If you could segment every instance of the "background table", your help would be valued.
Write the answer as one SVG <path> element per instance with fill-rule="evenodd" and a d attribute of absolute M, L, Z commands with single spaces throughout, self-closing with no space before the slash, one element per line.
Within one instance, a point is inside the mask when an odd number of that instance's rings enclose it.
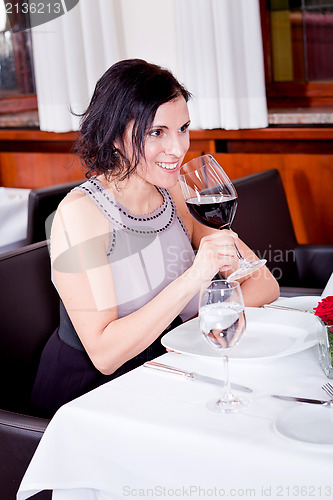
<path fill-rule="evenodd" d="M 23 245 L 27 235 L 28 204 L 28 200 L 30 189 L 6 188 L 0 186 L 0 251 L 3 252 Z"/>
<path fill-rule="evenodd" d="M 191 381 L 178 376 L 141 367 L 77 399 L 61 408 L 50 423 L 22 482 L 17 499 L 22 500 L 42 489 L 54 489 L 53 499 L 74 500 L 177 497 L 197 499 L 226 496 L 276 499 L 283 498 L 324 498 L 333 496 L 333 445 L 308 444 L 286 438 L 275 431 L 274 422 L 278 416 L 298 405 L 306 412 L 310 405 L 282 401 L 269 397 L 273 393 L 326 399 L 320 385 L 328 381 L 318 363 L 317 346 L 290 356 L 257 361 L 231 360 L 231 381 L 252 387 L 253 406 L 244 414 L 222 415 L 208 411 L 205 406 L 206 401 L 220 394 L 221 388 L 216 385 Z M 167 364 L 222 378 L 223 369 L 221 360 L 173 353 L 167 353 L 157 360 Z M 331 412 L 333 433 L 333 409 L 321 407 L 320 411 Z"/>

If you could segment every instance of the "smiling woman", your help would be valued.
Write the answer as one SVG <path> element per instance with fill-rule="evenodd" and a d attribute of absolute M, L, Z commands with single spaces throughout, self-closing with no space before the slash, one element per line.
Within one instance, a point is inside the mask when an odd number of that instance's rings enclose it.
<path fill-rule="evenodd" d="M 187 104 L 190 94 L 167 69 L 135 59 L 121 61 L 112 66 L 99 80 L 90 103 L 81 120 L 81 133 L 75 147 L 76 153 L 87 168 L 87 181 L 69 193 L 57 210 L 51 232 L 51 257 L 54 281 L 61 299 L 61 324 L 51 337 L 43 352 L 33 392 L 33 404 L 39 412 L 49 417 L 64 403 L 110 380 L 163 353 L 160 338 L 168 330 L 197 314 L 199 292 L 201 285 L 211 280 L 219 270 L 227 276 L 238 266 L 234 243 L 238 235 L 228 230 L 220 231 L 205 227 L 193 219 L 187 209 L 178 185 L 179 168 L 189 147 L 189 115 Z M 276 299 L 278 292 L 277 283 L 267 269 L 261 269 L 241 284 L 245 300 L 253 306 Z M 252 253 L 242 242 L 238 241 L 244 255 L 254 258 Z"/>

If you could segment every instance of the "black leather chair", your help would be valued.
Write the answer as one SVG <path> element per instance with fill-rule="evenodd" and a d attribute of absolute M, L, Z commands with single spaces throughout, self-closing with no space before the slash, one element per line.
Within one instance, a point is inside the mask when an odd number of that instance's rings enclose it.
<path fill-rule="evenodd" d="M 293 226 L 282 181 L 278 170 L 271 169 L 233 180 L 238 194 L 238 206 L 232 227 L 256 254 L 261 258 L 267 258 L 267 265 L 278 281 L 281 287 L 301 287 L 322 290 L 325 286 L 333 270 L 333 245 L 298 245 Z"/>
<path fill-rule="evenodd" d="M 50 278 L 50 262 L 47 242 L 45 241 L 0 254 L 0 280 L 2 290 L 0 304 L 0 459 L 0 497 L 6 500 L 15 500 L 17 491 L 26 469 L 49 421 L 32 413 L 29 400 L 42 349 L 59 322 L 59 299 Z M 49 500 L 51 496 L 50 492 L 43 492 L 33 497 L 40 500 Z"/>
<path fill-rule="evenodd" d="M 298 245 L 295 234 L 281 178 L 278 170 L 271 169 L 234 180 L 235 186 L 239 196 L 239 202 L 232 228 L 239 233 L 242 239 L 262 258 L 267 258 L 268 266 L 282 287 L 299 287 L 315 289 L 323 289 L 333 269 L 333 245 Z M 44 240 L 49 234 L 54 212 L 62 199 L 71 189 L 85 181 L 83 180 L 58 185 L 45 187 L 32 190 L 29 196 L 27 244 Z"/>
<path fill-rule="evenodd" d="M 34 189 L 29 193 L 28 206 L 27 241 L 24 243 L 29 244 L 40 241 L 43 241 L 49 238 L 50 231 L 54 213 L 62 199 L 66 196 L 70 190 L 82 183 L 84 179 L 83 180 Z"/>

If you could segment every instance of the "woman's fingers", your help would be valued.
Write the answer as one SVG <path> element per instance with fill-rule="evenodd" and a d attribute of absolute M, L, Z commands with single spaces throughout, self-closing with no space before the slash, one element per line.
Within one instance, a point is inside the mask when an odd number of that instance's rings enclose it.
<path fill-rule="evenodd" d="M 203 280 L 211 279 L 218 271 L 226 272 L 229 270 L 237 269 L 238 263 L 235 246 L 235 241 L 237 238 L 237 234 L 229 230 L 222 230 L 202 238 L 196 258 L 192 266 Z"/>
<path fill-rule="evenodd" d="M 220 230 L 222 231 L 215 232 L 207 236 L 204 236 L 201 240 L 200 246 L 201 245 L 207 242 L 211 242 L 216 244 L 219 245 L 219 244 L 224 245 L 234 245 L 237 238 L 237 234 L 232 231 L 228 230 Z"/>
<path fill-rule="evenodd" d="M 234 242 L 237 240 L 238 236 L 234 231 L 227 229 L 221 229 L 223 230 L 216 231 L 212 233 L 209 235 L 203 237 L 201 241 L 208 240 L 222 240 L 232 238 Z"/>

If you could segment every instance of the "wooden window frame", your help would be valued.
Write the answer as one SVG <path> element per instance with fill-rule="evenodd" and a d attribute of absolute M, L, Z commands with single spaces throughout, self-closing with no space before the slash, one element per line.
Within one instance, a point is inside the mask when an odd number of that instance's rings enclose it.
<path fill-rule="evenodd" d="M 29 94 L 25 95 L 13 93 L 11 94 L 7 93 L 0 97 L 0 114 L 20 113 L 23 112 L 36 110 L 38 109 L 37 100 L 37 96 L 34 94 Z"/>
<path fill-rule="evenodd" d="M 18 81 L 18 89 L 14 90 L 6 90 L 0 91 L 0 122 L 5 115 L 14 115 L 23 116 L 28 113 L 32 113 L 38 118 L 38 108 L 37 97 L 35 89 L 30 89 L 31 85 L 30 81 L 31 75 L 28 76 L 27 60 L 28 56 L 22 48 L 26 46 L 23 34 L 25 29 L 29 29 L 29 23 L 22 13 L 14 10 L 12 14 L 7 14 L 9 18 L 9 24 L 15 32 L 15 39 L 13 39 L 14 53 L 15 54 L 15 50 L 26 55 L 21 57 L 15 56 L 15 62 Z M 17 29 L 21 26 L 21 30 Z M 33 59 L 30 63 L 33 64 Z"/>
<path fill-rule="evenodd" d="M 269 13 L 266 0 L 259 0 L 260 4 L 261 25 L 262 33 L 265 71 L 266 92 L 268 108 L 294 108 L 329 107 L 333 106 L 333 82 L 310 82 L 306 83 L 294 82 L 273 82 L 272 74 L 271 55 L 270 32 L 270 26 Z"/>

